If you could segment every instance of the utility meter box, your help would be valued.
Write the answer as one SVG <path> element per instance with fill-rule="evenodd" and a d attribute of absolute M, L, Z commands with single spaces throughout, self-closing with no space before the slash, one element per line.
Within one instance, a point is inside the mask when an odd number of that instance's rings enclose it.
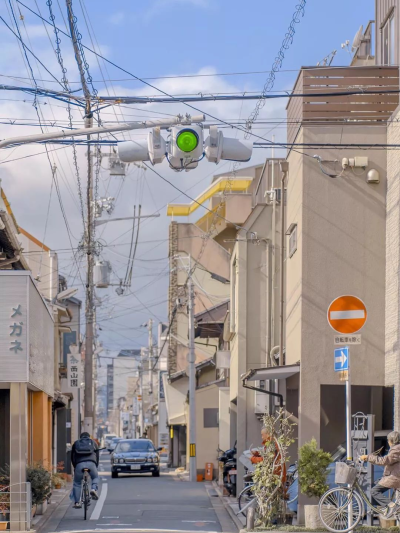
<path fill-rule="evenodd" d="M 94 283 L 97 288 L 108 288 L 110 283 L 111 265 L 109 261 L 97 261 L 94 267 Z"/>

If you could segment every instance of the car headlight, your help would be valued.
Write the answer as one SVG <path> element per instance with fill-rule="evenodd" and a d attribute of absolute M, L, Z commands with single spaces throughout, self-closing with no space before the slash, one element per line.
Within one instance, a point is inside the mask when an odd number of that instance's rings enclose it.
<path fill-rule="evenodd" d="M 122 458 L 121 458 L 117 461 L 120 463 L 124 463 L 126 461 Z"/>
<path fill-rule="evenodd" d="M 147 456 L 146 462 L 152 463 L 153 461 L 153 457 L 149 456 L 148 458 Z"/>

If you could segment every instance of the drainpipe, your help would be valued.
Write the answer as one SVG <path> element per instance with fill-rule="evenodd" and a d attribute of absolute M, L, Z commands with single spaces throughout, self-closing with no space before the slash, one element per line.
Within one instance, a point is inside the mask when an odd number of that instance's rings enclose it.
<path fill-rule="evenodd" d="M 271 314 L 271 241 L 268 239 L 266 239 L 266 351 L 266 360 L 265 362 L 266 366 L 269 366 L 269 361 L 271 345 L 271 322 L 270 318 Z"/>
<path fill-rule="evenodd" d="M 280 353 L 280 345 L 276 345 L 278 346 L 275 346 L 271 349 L 269 354 L 270 362 L 270 366 L 277 366 L 274 357 L 275 355 Z M 267 366 L 269 366 L 268 364 Z"/>
<path fill-rule="evenodd" d="M 280 161 L 280 168 L 282 173 L 281 184 L 281 254 L 280 277 L 280 334 L 279 365 L 283 366 L 284 362 L 283 358 L 284 340 L 284 300 L 285 264 L 285 181 L 288 173 L 289 165 L 288 161 Z"/>

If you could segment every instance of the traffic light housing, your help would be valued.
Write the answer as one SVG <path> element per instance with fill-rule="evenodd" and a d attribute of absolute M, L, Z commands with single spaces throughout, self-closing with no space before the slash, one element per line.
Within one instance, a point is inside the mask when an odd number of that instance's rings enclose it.
<path fill-rule="evenodd" d="M 199 160 L 203 158 L 204 145 L 203 132 L 202 126 L 198 125 L 193 125 L 189 126 L 175 126 L 171 128 L 168 154 L 167 158 L 171 168 L 178 171 L 183 170 L 189 170 L 197 167 Z"/>
<path fill-rule="evenodd" d="M 209 133 L 210 133 L 205 142 L 205 155 L 209 162 L 217 164 L 222 160 L 228 160 L 246 162 L 250 160 L 252 154 L 253 144 L 252 142 L 240 140 L 235 138 L 230 138 L 224 137 L 223 132 L 219 130 L 217 126 L 210 126 Z"/>
<path fill-rule="evenodd" d="M 222 160 L 228 160 L 246 162 L 250 160 L 254 143 L 234 138 L 224 137 L 223 132 L 216 126 L 209 126 L 209 135 L 204 141 L 204 130 L 202 125 L 198 124 L 174 126 L 170 129 L 170 136 L 166 142 L 159 127 L 153 129 L 149 132 L 147 141 L 125 141 L 118 144 L 118 152 L 120 160 L 125 162 L 149 161 L 154 165 L 162 162 L 166 157 L 171 168 L 177 171 L 196 169 L 200 160 L 205 157 L 210 162 L 217 164 Z"/>

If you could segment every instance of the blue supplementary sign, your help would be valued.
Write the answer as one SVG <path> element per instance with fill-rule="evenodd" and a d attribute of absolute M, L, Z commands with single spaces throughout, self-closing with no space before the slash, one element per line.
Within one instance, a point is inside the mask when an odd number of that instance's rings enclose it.
<path fill-rule="evenodd" d="M 349 348 L 347 347 L 343 347 L 334 350 L 334 368 L 335 372 L 348 370 L 349 368 Z"/>

